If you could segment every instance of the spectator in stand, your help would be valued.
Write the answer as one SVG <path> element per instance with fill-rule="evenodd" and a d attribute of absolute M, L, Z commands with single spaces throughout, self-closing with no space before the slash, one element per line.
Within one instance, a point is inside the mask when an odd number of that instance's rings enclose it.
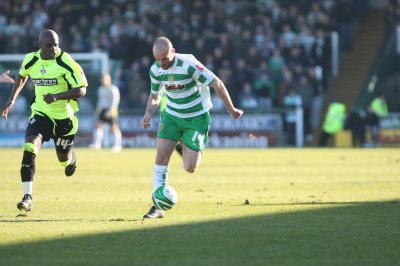
<path fill-rule="evenodd" d="M 372 127 L 373 140 L 373 144 L 374 142 L 376 146 L 378 142 L 378 140 L 379 128 L 381 119 L 387 117 L 388 115 L 388 108 L 384 94 L 380 94 L 375 98 L 373 99 L 370 105 L 371 112 L 377 116 L 369 119 L 373 120 L 377 119 L 378 121 L 371 122 L 376 124 L 377 125 Z"/>
<path fill-rule="evenodd" d="M 284 47 L 290 48 L 294 46 L 295 40 L 297 36 L 295 32 L 293 32 L 290 26 L 290 25 L 287 24 L 283 26 L 283 32 L 281 36 L 282 36 L 284 43 Z"/>
<path fill-rule="evenodd" d="M 283 103 L 285 108 L 286 107 L 287 108 L 285 112 L 285 123 L 287 135 L 287 141 L 289 145 L 295 145 L 296 143 L 296 111 L 295 109 L 302 106 L 302 100 L 301 96 L 297 93 L 295 89 L 290 89 L 289 93 L 283 98 Z"/>
<path fill-rule="evenodd" d="M 321 112 L 321 111 L 323 107 L 324 89 L 322 73 L 320 73 L 320 67 L 316 66 L 317 67 L 310 67 L 308 70 L 308 77 L 313 88 L 314 92 L 314 94 L 311 107 L 311 114 L 310 121 L 312 129 L 316 129 L 320 126 Z"/>
<path fill-rule="evenodd" d="M 352 144 L 353 147 L 364 147 L 365 141 L 365 115 L 363 111 L 356 108 L 354 108 L 350 113 L 347 118 L 345 122 L 345 127 L 346 129 L 350 129 L 351 132 Z"/>
<path fill-rule="evenodd" d="M 287 63 L 286 63 L 289 67 L 293 68 L 294 66 L 298 64 L 302 65 L 306 65 L 307 61 L 307 59 L 302 48 L 303 47 L 295 46 L 291 48 L 290 51 L 289 55 L 286 57 Z"/>
<path fill-rule="evenodd" d="M 302 30 L 299 34 L 299 39 L 300 43 L 304 49 L 305 55 L 308 57 L 310 57 L 312 53 L 312 48 L 315 42 L 315 37 L 310 28 L 306 26 L 304 26 L 303 25 Z"/>
<path fill-rule="evenodd" d="M 339 0 L 336 4 L 335 10 L 337 21 L 339 27 L 339 31 L 341 44 L 341 48 L 346 51 L 350 51 L 352 50 L 353 40 L 353 20 L 354 14 L 351 1 L 349 0 Z"/>
<path fill-rule="evenodd" d="M 296 90 L 297 86 L 297 85 L 294 80 L 293 74 L 287 66 L 284 66 L 282 70 L 282 75 L 283 77 L 281 81 L 279 81 L 278 85 L 278 89 L 276 102 L 276 106 L 280 106 L 278 107 L 284 106 L 283 98 L 292 90 Z"/>
<path fill-rule="evenodd" d="M 262 71 L 257 76 L 254 82 L 254 90 L 257 96 L 260 97 L 267 97 L 271 99 L 271 101 L 275 101 L 276 99 L 276 86 L 275 84 L 266 71 Z"/>
<path fill-rule="evenodd" d="M 288 64 L 290 71 L 298 70 L 293 65 L 300 65 L 300 73 L 306 73 L 305 66 L 322 65 L 324 75 L 328 75 L 329 57 L 315 57 L 320 55 L 322 42 L 318 40 L 318 29 L 323 32 L 329 31 L 334 27 L 330 21 L 336 22 L 338 19 L 332 18 L 334 1 L 330 0 L 264 1 L 200 1 L 172 1 L 174 5 L 168 5 L 166 1 L 141 0 L 136 3 L 129 1 L 75 1 L 71 2 L 38 0 L 34 1 L 22 1 L 21 5 L 15 5 L 15 0 L 4 0 L 0 14 L 0 27 L 11 32 L 25 32 L 14 39 L 16 43 L 6 42 L 4 33 L 0 32 L 0 53 L 7 51 L 11 53 L 21 53 L 30 48 L 33 39 L 44 26 L 50 26 L 57 30 L 64 46 L 75 52 L 98 51 L 107 52 L 111 58 L 112 73 L 120 71 L 126 73 L 133 62 L 140 62 L 143 56 L 152 57 L 151 45 L 156 36 L 164 36 L 167 32 L 178 46 L 186 47 L 188 52 L 195 49 L 199 60 L 213 67 L 213 71 L 219 74 L 225 60 L 229 61 L 232 77 L 239 77 L 241 69 L 236 67 L 242 59 L 251 75 L 246 78 L 241 77 L 232 81 L 231 94 L 234 99 L 245 82 L 255 83 L 257 78 L 253 73 L 259 66 L 261 62 L 270 62 L 273 53 L 279 46 L 281 59 Z M 291 47 L 303 49 L 301 41 L 311 55 L 307 61 L 302 58 L 291 58 Z M 282 86 L 283 77 L 280 71 L 276 72 L 272 66 L 269 74 L 272 79 L 272 86 Z M 147 70 L 139 73 L 141 79 L 148 83 Z M 393 5 L 393 23 L 397 23 L 395 5 Z M 298 72 L 290 84 L 298 85 Z M 281 104 L 285 93 L 281 94 L 275 104 Z M 355 4 L 365 4 L 365 0 L 354 0 Z M 324 42 L 323 47 L 327 51 L 329 42 Z M 342 14 L 337 13 L 338 18 L 342 19 Z M 133 49 L 125 49 L 125 47 L 136 47 Z M 25 11 L 33 10 L 32 14 Z M 126 88 L 133 88 L 127 84 Z M 127 95 L 134 93 L 127 91 Z M 350 17 L 351 22 L 355 18 Z M 302 57 L 304 52 L 300 52 Z"/>
<path fill-rule="evenodd" d="M 329 61 L 330 55 L 330 43 L 325 40 L 325 36 L 324 32 L 320 29 L 319 28 L 316 32 L 316 39 L 311 50 L 310 64 L 314 66 L 320 67 L 322 71 L 322 76 L 323 86 L 324 90 L 325 90 L 328 77 L 328 72 L 330 65 L 329 66 L 330 59 Z"/>
<path fill-rule="evenodd" d="M 257 69 L 257 68 L 261 62 L 261 59 L 255 46 L 254 45 L 250 45 L 252 46 L 248 47 L 248 51 L 245 57 L 246 64 L 252 69 Z"/>
<path fill-rule="evenodd" d="M 390 33 L 393 29 L 397 23 L 400 17 L 399 15 L 400 13 L 400 9 L 397 5 L 397 2 L 395 1 L 389 1 L 389 3 L 385 11 L 385 20 L 387 33 Z"/>
<path fill-rule="evenodd" d="M 386 102 L 386 100 L 384 94 L 380 94 L 375 98 L 373 99 L 371 103 L 371 107 L 373 111 L 379 118 L 383 118 L 387 116 L 388 114 L 388 108 Z"/>
<path fill-rule="evenodd" d="M 274 50 L 273 54 L 270 59 L 268 63 L 268 69 L 272 79 L 275 81 L 277 81 L 281 79 L 282 77 L 282 69 L 285 64 L 285 60 L 281 53 L 281 50 L 278 48 Z"/>
<path fill-rule="evenodd" d="M 254 92 L 253 91 L 251 83 L 247 82 L 245 83 L 244 83 L 242 91 L 239 96 L 240 101 L 239 104 L 241 108 L 246 109 L 257 109 L 258 107 L 258 103 L 257 98 Z"/>
<path fill-rule="evenodd" d="M 218 75 L 220 79 L 228 88 L 233 86 L 234 77 L 232 75 L 232 70 L 229 68 L 222 68 L 218 71 Z M 237 91 L 235 90 L 231 91 L 230 90 L 230 95 L 232 98 L 232 100 L 235 104 L 237 101 Z"/>
<path fill-rule="evenodd" d="M 233 67 L 235 67 L 234 70 L 235 74 L 234 75 L 236 86 L 241 87 L 247 82 L 251 82 L 253 79 L 252 72 L 246 64 L 245 60 L 243 58 L 239 58 L 241 59 L 238 59 L 237 64 Z M 264 65 L 266 65 L 265 62 Z"/>
<path fill-rule="evenodd" d="M 8 53 L 13 53 L 26 52 L 27 50 L 27 46 L 25 42 L 22 38 L 18 33 L 13 33 L 9 39 L 9 40 L 7 43 L 5 52 Z"/>
<path fill-rule="evenodd" d="M 343 130 L 345 122 L 346 116 L 346 107 L 344 104 L 337 102 L 333 101 L 328 107 L 328 109 L 323 123 L 322 130 L 319 141 L 319 147 L 323 147 L 327 146 L 329 141 L 334 135 Z"/>
<path fill-rule="evenodd" d="M 127 102 L 128 108 L 141 107 L 146 107 L 148 93 L 146 89 L 148 85 L 145 80 L 141 76 L 139 71 L 140 67 L 140 62 L 133 62 L 130 69 L 125 76 L 126 76 L 127 80 L 126 79 L 127 87 L 127 95 L 128 99 Z"/>
<path fill-rule="evenodd" d="M 314 93 L 314 89 L 311 85 L 309 81 L 307 76 L 303 75 L 300 79 L 298 87 L 298 92 L 302 99 L 303 113 L 304 132 L 305 140 L 310 143 L 313 139 L 313 134 L 311 126 L 311 112 L 312 102 L 315 94 Z"/>
<path fill-rule="evenodd" d="M 374 147 L 378 146 L 378 145 L 379 125 L 380 121 L 379 117 L 375 114 L 370 104 L 367 108 L 366 118 L 365 119 L 366 128 L 369 133 L 371 137 L 371 145 Z"/>
<path fill-rule="evenodd" d="M 314 2 L 312 5 L 311 10 L 307 15 L 307 21 L 309 26 L 313 28 L 316 28 L 320 26 L 327 20 L 327 15 L 323 10 L 321 6 L 321 3 L 317 2 Z"/>

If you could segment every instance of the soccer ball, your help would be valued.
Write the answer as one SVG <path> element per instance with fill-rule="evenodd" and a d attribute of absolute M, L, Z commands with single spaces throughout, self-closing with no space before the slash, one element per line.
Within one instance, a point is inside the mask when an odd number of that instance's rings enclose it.
<path fill-rule="evenodd" d="M 153 192 L 152 196 L 152 200 L 154 205 L 157 209 L 164 210 L 168 210 L 172 208 L 177 202 L 178 199 L 176 191 L 170 186 L 160 186 Z"/>

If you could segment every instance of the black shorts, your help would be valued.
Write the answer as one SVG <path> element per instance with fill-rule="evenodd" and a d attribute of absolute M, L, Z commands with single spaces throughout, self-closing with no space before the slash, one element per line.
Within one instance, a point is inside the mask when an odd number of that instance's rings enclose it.
<path fill-rule="evenodd" d="M 44 143 L 52 139 L 53 139 L 57 152 L 62 153 L 68 153 L 72 148 L 74 142 L 75 134 L 68 134 L 74 129 L 74 124 L 71 118 L 63 119 L 59 120 L 55 119 L 53 120 L 46 116 L 36 114 L 29 119 L 29 123 L 26 129 L 25 137 L 30 136 L 37 136 L 41 135 Z"/>
<path fill-rule="evenodd" d="M 105 123 L 113 124 L 118 122 L 118 116 L 108 115 L 108 109 L 101 109 L 101 110 L 98 117 L 98 121 Z"/>

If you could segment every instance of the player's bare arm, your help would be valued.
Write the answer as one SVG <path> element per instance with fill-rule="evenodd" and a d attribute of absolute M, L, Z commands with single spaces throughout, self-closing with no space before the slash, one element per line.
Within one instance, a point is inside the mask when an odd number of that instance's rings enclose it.
<path fill-rule="evenodd" d="M 13 86 L 10 96 L 7 102 L 3 108 L 2 111 L 2 117 L 5 119 L 7 119 L 9 111 L 13 106 L 15 102 L 15 101 L 22 90 L 28 78 L 29 77 L 23 77 L 19 75 L 18 75 Z"/>
<path fill-rule="evenodd" d="M 150 93 L 147 104 L 146 111 L 144 115 L 140 121 L 140 123 L 143 128 L 147 128 L 151 125 L 150 121 L 153 114 L 157 109 L 160 103 L 161 98 L 161 94 L 156 94 Z"/>
<path fill-rule="evenodd" d="M 14 79 L 9 76 L 9 72 L 11 71 L 7 70 L 0 74 L 0 82 L 7 83 L 14 83 Z"/>
<path fill-rule="evenodd" d="M 235 119 L 236 119 L 240 118 L 243 114 L 243 110 L 235 108 L 230 97 L 228 92 L 223 82 L 217 77 L 211 82 L 211 84 L 210 85 L 221 99 L 223 102 L 226 109 L 231 116 Z"/>
<path fill-rule="evenodd" d="M 48 104 L 49 104 L 58 100 L 63 100 L 76 99 L 82 97 L 86 94 L 86 89 L 85 87 L 81 87 L 79 88 L 75 88 L 65 92 L 54 94 L 49 94 L 43 95 L 44 101 Z"/>

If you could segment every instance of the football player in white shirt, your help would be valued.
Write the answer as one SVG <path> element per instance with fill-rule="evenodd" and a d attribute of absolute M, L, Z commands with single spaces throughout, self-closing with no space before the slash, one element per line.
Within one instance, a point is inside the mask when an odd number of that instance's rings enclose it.
<path fill-rule="evenodd" d="M 110 124 L 112 132 L 114 136 L 114 142 L 113 151 L 117 152 L 121 150 L 122 134 L 119 127 L 118 122 L 118 109 L 120 101 L 120 94 L 119 89 L 112 83 L 111 74 L 107 73 L 102 76 L 101 85 L 98 90 L 97 97 L 96 112 L 97 120 L 96 127 L 94 133 L 94 142 L 91 146 L 97 150 L 102 148 L 102 144 L 104 135 L 104 124 L 106 123 Z"/>

